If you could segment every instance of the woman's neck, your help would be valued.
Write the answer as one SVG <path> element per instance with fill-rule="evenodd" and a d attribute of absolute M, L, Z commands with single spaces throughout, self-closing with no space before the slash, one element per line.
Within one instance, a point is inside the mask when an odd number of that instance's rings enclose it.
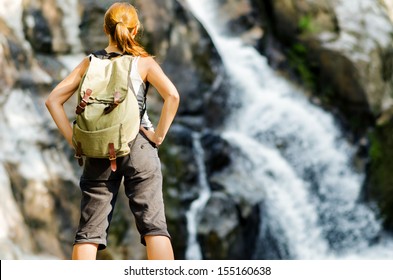
<path fill-rule="evenodd" d="M 106 52 L 108 53 L 112 52 L 121 53 L 123 52 L 118 48 L 117 44 L 114 43 L 110 41 L 108 45 L 105 49 Z"/>

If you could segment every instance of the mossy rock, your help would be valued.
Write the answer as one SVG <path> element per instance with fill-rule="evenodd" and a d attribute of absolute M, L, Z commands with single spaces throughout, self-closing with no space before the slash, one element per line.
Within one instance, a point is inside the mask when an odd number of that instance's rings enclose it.
<path fill-rule="evenodd" d="M 381 214 L 385 227 L 390 230 L 393 230 L 393 118 L 388 122 L 381 126 L 377 126 L 370 136 L 371 145 L 369 150 L 370 164 L 368 174 L 368 179 L 367 188 L 370 196 L 378 202 L 380 208 Z"/>

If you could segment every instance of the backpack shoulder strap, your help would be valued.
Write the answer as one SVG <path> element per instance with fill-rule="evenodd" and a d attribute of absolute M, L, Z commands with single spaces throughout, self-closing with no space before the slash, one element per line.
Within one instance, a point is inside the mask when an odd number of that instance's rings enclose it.
<path fill-rule="evenodd" d="M 93 56 L 101 59 L 107 58 L 107 54 L 108 55 L 106 51 L 104 50 L 106 49 L 101 49 L 103 50 L 100 50 L 93 52 L 90 54 L 90 59 L 92 55 Z"/>
<path fill-rule="evenodd" d="M 123 56 L 123 54 L 115 52 L 111 52 L 109 53 L 104 49 L 100 50 L 99 50 L 92 53 L 90 54 L 98 58 L 103 59 L 111 59 L 119 56 Z"/>

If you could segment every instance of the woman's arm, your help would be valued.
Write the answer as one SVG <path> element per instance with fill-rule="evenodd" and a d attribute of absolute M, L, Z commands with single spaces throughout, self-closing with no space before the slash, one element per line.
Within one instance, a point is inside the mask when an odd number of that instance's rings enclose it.
<path fill-rule="evenodd" d="M 69 121 L 64 109 L 63 105 L 73 94 L 77 89 L 82 78 L 89 64 L 89 59 L 85 58 L 69 75 L 54 88 L 46 100 L 45 103 L 48 109 L 60 132 L 66 139 L 68 143 L 72 146 L 72 128 Z"/>
<path fill-rule="evenodd" d="M 162 144 L 169 129 L 173 121 L 177 111 L 179 104 L 180 98 L 177 90 L 173 83 L 169 79 L 155 60 L 151 57 L 143 58 L 146 62 L 146 80 L 156 88 L 159 94 L 160 94 L 164 101 L 159 121 L 155 131 L 147 130 L 145 128 L 141 127 L 142 130 L 148 138 L 158 146 Z"/>

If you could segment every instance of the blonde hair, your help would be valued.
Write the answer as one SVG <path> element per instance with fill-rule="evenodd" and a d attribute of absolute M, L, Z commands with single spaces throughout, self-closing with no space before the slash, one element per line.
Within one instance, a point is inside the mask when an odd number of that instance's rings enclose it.
<path fill-rule="evenodd" d="M 128 3 L 124 2 L 117 2 L 112 5 L 106 12 L 104 18 L 104 29 L 107 34 L 111 36 L 112 41 L 116 43 L 118 48 L 124 53 L 129 54 L 135 56 L 140 56 L 145 57 L 150 55 L 146 51 L 135 39 L 132 32 L 138 32 L 140 25 L 137 12 L 134 6 Z"/>

